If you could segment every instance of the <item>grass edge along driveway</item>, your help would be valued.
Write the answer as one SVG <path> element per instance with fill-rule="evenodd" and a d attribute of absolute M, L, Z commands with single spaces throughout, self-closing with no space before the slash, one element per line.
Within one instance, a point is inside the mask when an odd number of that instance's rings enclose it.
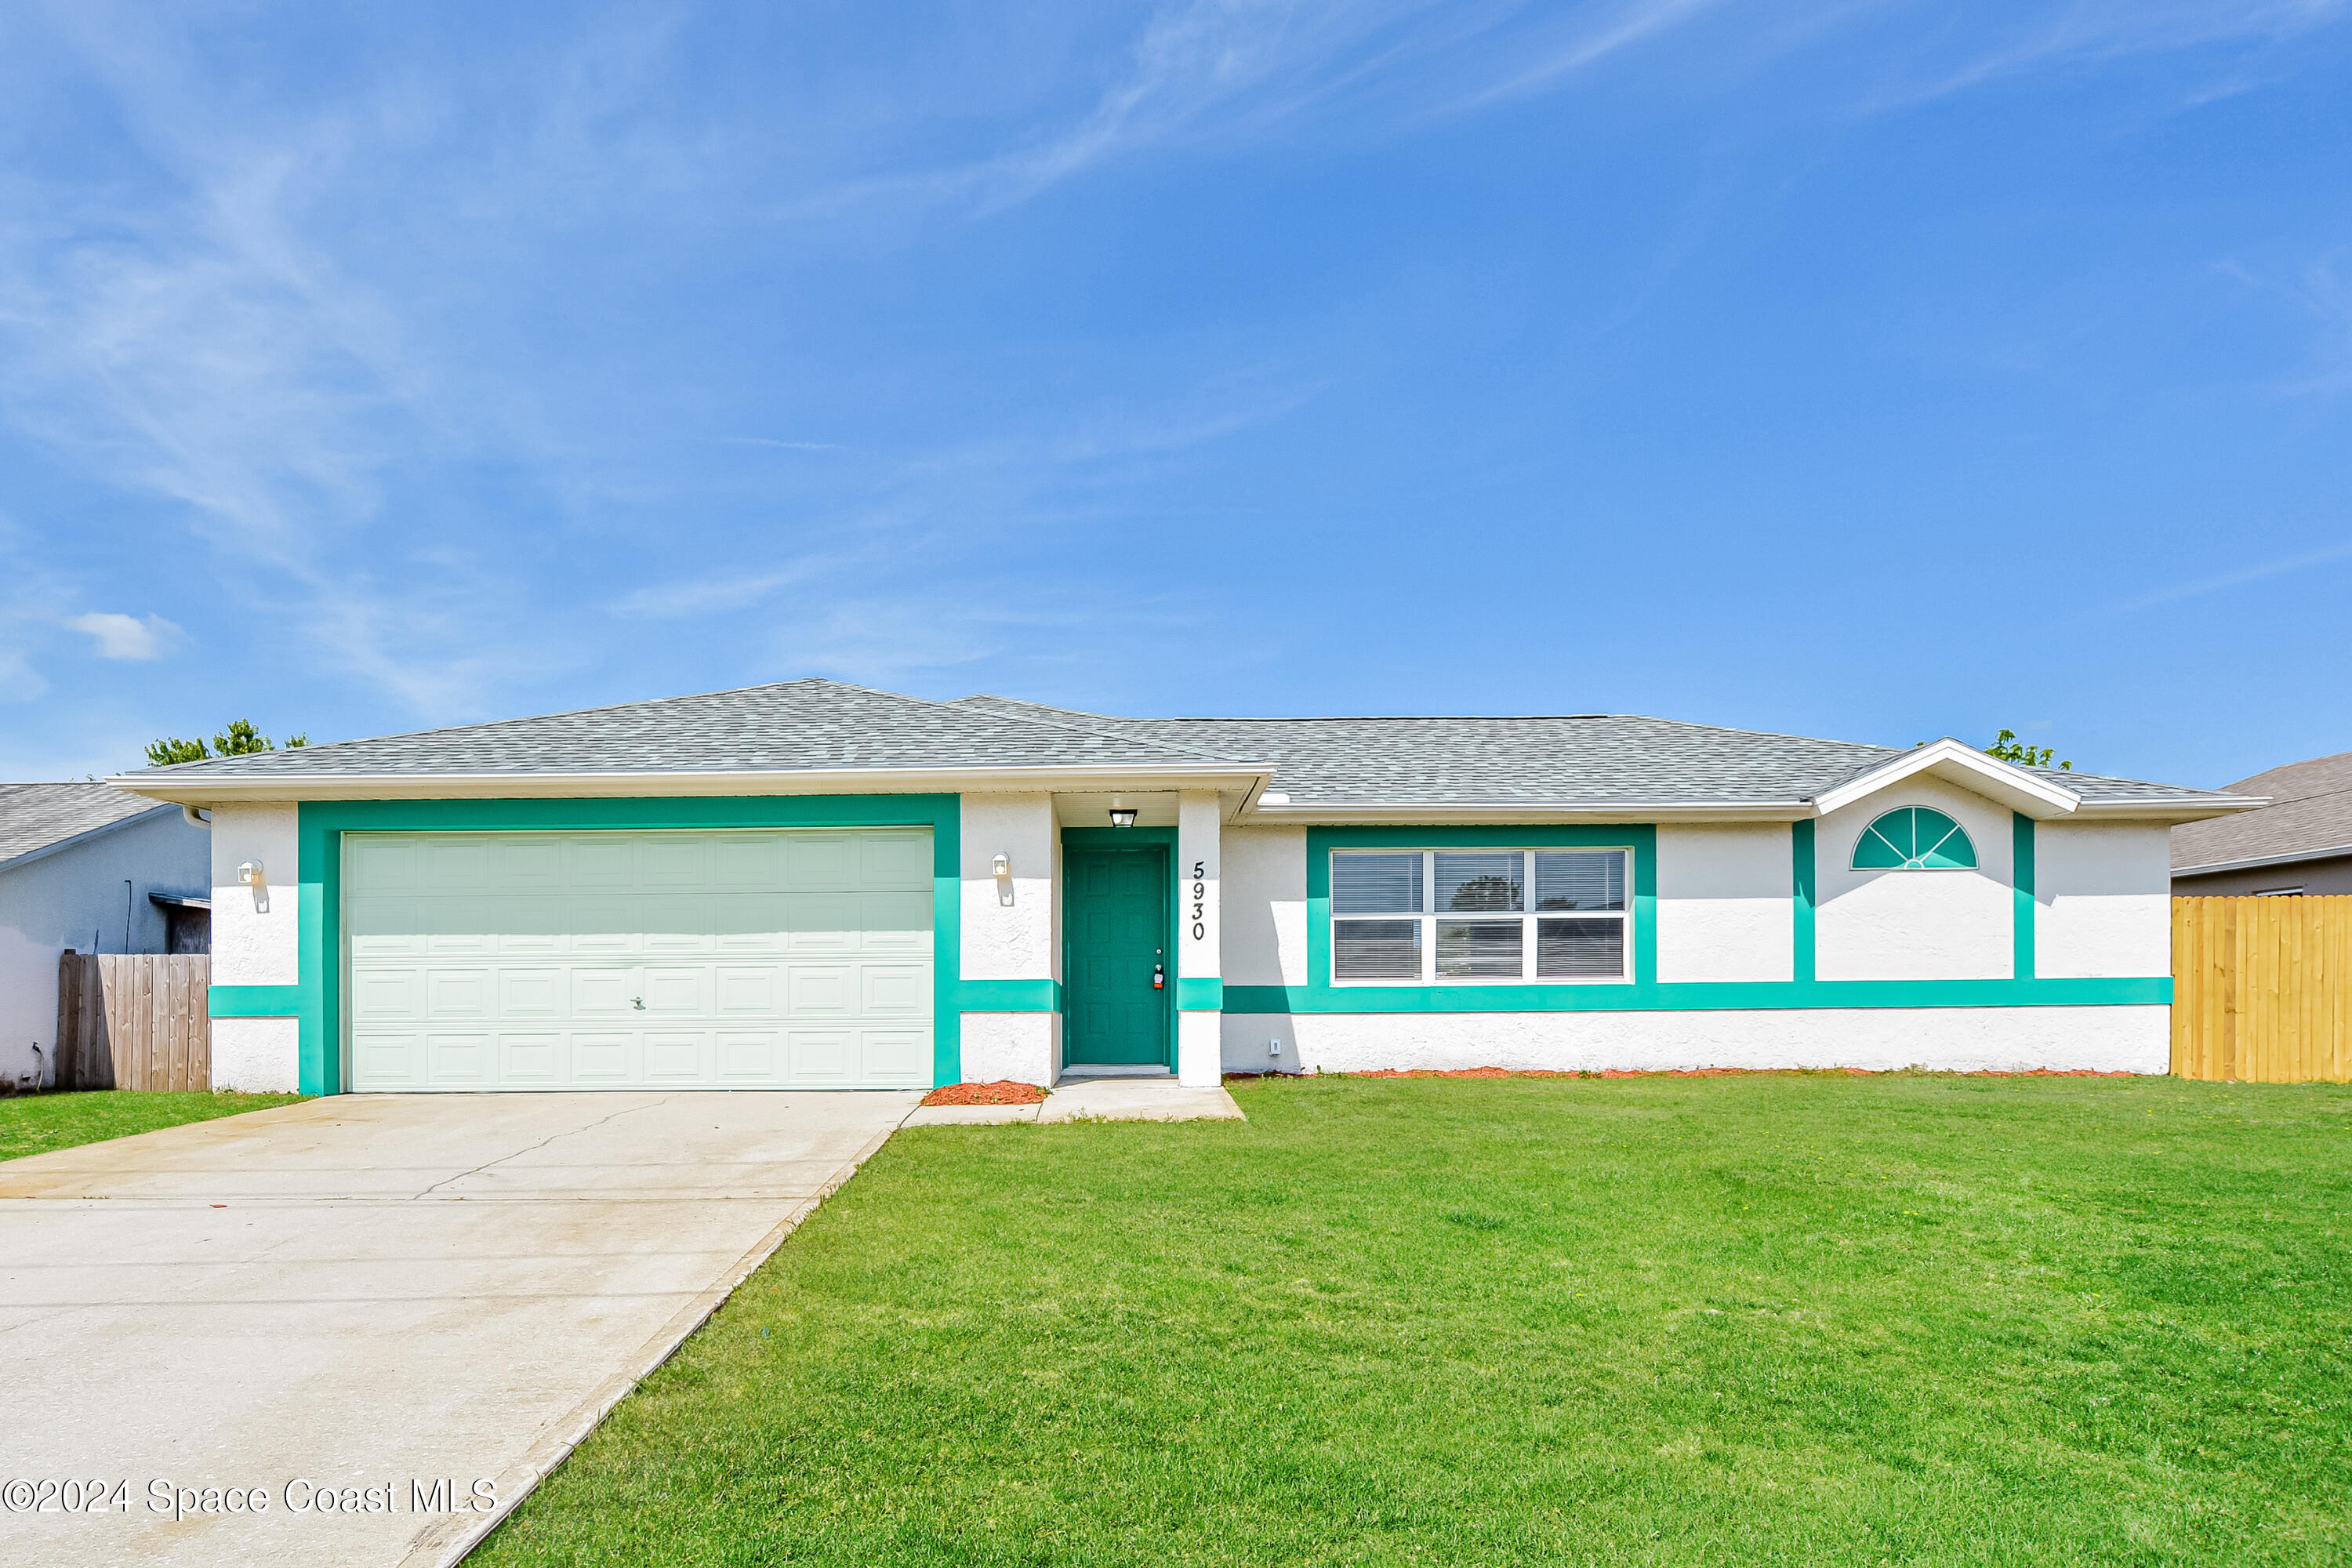
<path fill-rule="evenodd" d="M 0 1098 L 0 1162 L 299 1101 L 299 1094 L 248 1094 L 205 1091 L 174 1092 L 116 1090 L 72 1090 Z"/>
<path fill-rule="evenodd" d="M 1235 1085 L 1249 1122 L 937 1129 L 901 1132 L 483 1545 L 477 1563 L 2310 1563 L 2344 1560 L 2350 1512 L 2352 1089 L 2134 1080 L 1788 1076 L 1696 1079 L 1298 1080 Z"/>

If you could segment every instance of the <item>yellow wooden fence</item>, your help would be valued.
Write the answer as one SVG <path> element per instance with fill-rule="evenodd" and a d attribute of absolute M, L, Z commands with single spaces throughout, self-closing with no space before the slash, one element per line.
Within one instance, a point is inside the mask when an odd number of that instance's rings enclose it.
<path fill-rule="evenodd" d="M 2278 1082 L 2352 1081 L 2352 896 L 2332 897 L 2179 897 L 2172 900 L 2173 1004 L 2171 1071 L 2178 1076 L 2200 1079 Z"/>

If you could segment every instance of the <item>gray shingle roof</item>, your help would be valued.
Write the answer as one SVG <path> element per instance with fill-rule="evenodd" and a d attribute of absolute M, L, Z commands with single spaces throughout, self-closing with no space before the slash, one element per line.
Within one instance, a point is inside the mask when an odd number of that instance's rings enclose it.
<path fill-rule="evenodd" d="M 95 783 L 0 783 L 0 865 L 142 814 L 163 809 L 156 801 Z"/>
<path fill-rule="evenodd" d="M 1905 754 L 1901 749 L 1612 714 L 1483 718 L 1138 719 L 1108 717 L 982 695 L 942 703 L 815 679 L 733 690 L 186 763 L 134 776 L 175 783 L 189 775 L 245 779 L 875 769 L 1228 766 L 1268 768 L 1296 807 L 1796 804 Z M 2192 803 L 2220 799 L 2210 792 L 2071 773 L 2046 773 L 2092 801 Z"/>
<path fill-rule="evenodd" d="M 1299 805 L 1654 804 L 1699 805 L 1802 801 L 1905 755 L 1905 749 L 1724 728 L 1636 715 L 1588 714 L 1549 717 L 1105 720 L 991 696 L 962 700 L 998 712 L 1116 725 L 1123 731 L 1267 763 L 1277 769 L 1275 785 Z M 2211 792 L 2065 771 L 2030 769 L 2093 802 L 2192 802 L 2214 798 Z"/>
<path fill-rule="evenodd" d="M 1159 739 L 1117 737 L 1101 726 L 1079 730 L 820 679 L 804 679 L 732 690 L 183 763 L 138 774 L 143 780 L 200 773 L 206 777 L 749 771 L 1152 765 L 1219 761 Z"/>
<path fill-rule="evenodd" d="M 2226 787 L 2230 793 L 2270 797 L 2269 806 L 2232 816 L 2184 825 L 2172 831 L 2172 863 L 2175 869 L 2255 861 L 2352 847 L 2352 752 L 2283 765 Z"/>

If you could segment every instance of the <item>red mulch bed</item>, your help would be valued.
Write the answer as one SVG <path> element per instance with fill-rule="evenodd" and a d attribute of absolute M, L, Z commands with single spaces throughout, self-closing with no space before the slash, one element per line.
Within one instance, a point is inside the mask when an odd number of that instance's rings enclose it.
<path fill-rule="evenodd" d="M 1509 1078 L 1553 1079 L 1576 1078 L 1615 1079 L 1659 1077 L 1772 1076 L 1840 1074 L 1850 1076 L 1877 1076 L 1873 1068 L 1825 1068 L 1747 1069 L 1722 1068 L 1686 1069 L 1511 1070 L 1491 1066 L 1463 1069 L 1374 1069 L 1338 1075 L 1375 1079 L 1485 1079 Z M 2123 1071 L 2104 1072 L 2092 1069 L 2029 1069 L 2013 1073 L 1984 1069 L 1969 1073 L 1954 1073 L 1948 1076 L 2018 1077 L 2122 1078 L 2136 1076 Z M 1228 1073 L 1227 1079 L 1240 1079 L 1299 1075 Z"/>
<path fill-rule="evenodd" d="M 965 1082 L 936 1089 L 920 1102 L 927 1106 L 1012 1105 L 1039 1103 L 1046 1099 L 1047 1091 L 1040 1086 L 1012 1080 L 999 1080 L 986 1083 Z"/>

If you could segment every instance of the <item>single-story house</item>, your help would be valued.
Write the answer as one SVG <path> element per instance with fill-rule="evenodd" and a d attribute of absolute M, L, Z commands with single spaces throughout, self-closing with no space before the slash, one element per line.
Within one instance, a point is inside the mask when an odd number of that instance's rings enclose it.
<path fill-rule="evenodd" d="M 1224 1071 L 1823 1066 L 2166 1070 L 2168 1057 L 2169 829 L 2259 804 L 2211 791 L 2012 766 L 1950 739 L 1906 750 L 1612 714 L 1515 718 L 1118 719 L 984 696 L 937 702 L 817 679 L 182 764 L 113 781 L 211 814 L 214 879 L 213 1062 L 217 1084 L 312 1091 L 918 1087 L 1118 1068 L 1212 1085 Z"/>
<path fill-rule="evenodd" d="M 0 784 L 0 1080 L 16 1089 L 55 1083 L 59 960 L 63 952 L 205 952 L 213 847 L 208 835 L 175 806 L 96 783 Z"/>
<path fill-rule="evenodd" d="M 2283 765 L 2226 787 L 2223 793 L 2266 798 L 2268 805 L 2231 816 L 2185 824 L 2172 835 L 2172 891 L 2178 896 L 2284 895 L 2352 895 L 2352 752 Z"/>

